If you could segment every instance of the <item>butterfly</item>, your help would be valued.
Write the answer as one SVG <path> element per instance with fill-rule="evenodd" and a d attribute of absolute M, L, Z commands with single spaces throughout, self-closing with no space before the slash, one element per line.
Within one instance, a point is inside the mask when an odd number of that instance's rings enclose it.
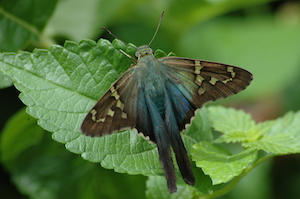
<path fill-rule="evenodd" d="M 82 123 L 81 131 L 88 136 L 101 136 L 127 129 L 135 129 L 156 144 L 158 150 L 159 158 L 166 179 L 169 192 L 173 193 L 177 191 L 176 180 L 176 173 L 172 158 L 171 148 L 173 149 L 179 169 L 184 181 L 190 185 L 195 185 L 195 179 L 190 162 L 188 154 L 181 137 L 180 132 L 185 129 L 185 125 L 188 124 L 198 108 L 202 107 L 205 103 L 230 96 L 244 90 L 250 83 L 252 79 L 252 74 L 241 68 L 225 64 L 188 58 L 171 56 L 163 57 L 158 59 L 154 57 L 153 50 L 149 47 L 154 37 L 149 44 L 138 47 L 135 54 L 137 58 L 136 64 L 132 66 L 123 74 L 112 85 L 89 112 Z M 154 35 L 156 35 L 158 27 Z"/>

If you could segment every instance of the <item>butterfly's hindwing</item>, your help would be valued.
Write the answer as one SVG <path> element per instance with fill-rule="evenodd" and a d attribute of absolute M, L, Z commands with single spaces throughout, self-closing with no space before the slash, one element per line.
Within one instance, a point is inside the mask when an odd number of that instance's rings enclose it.
<path fill-rule="evenodd" d="M 145 136 L 143 137 L 148 137 L 151 141 L 156 142 L 154 134 L 153 125 L 151 117 L 149 110 L 149 108 L 147 104 L 145 95 L 144 90 L 139 90 L 138 92 L 137 101 L 135 105 L 136 112 L 137 114 L 136 125 L 136 129 L 139 129 L 137 130 Z"/>
<path fill-rule="evenodd" d="M 175 89 L 177 88 L 168 81 L 165 86 L 166 86 L 165 99 L 165 121 L 167 132 L 169 135 L 170 143 L 174 151 L 178 166 L 182 176 L 185 182 L 190 185 L 195 185 L 195 178 L 189 160 L 188 154 L 180 135 L 181 128 L 180 124 L 182 119 L 186 118 L 190 114 L 194 114 L 194 109 L 181 93 Z"/>
<path fill-rule="evenodd" d="M 180 91 L 184 89 L 181 84 L 179 84 L 175 82 L 170 81 L 166 83 L 166 88 L 170 97 L 171 104 L 173 109 L 174 115 L 176 115 L 176 121 L 178 125 L 178 127 L 180 131 L 184 129 L 185 128 L 185 124 L 190 122 L 190 118 L 193 116 L 196 109 L 196 107 L 192 105 L 187 97 Z"/>

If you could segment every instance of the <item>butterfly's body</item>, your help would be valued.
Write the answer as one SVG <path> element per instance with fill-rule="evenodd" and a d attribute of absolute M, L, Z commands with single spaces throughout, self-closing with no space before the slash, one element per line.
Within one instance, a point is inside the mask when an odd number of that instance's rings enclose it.
<path fill-rule="evenodd" d="M 205 103 L 232 95 L 246 88 L 252 79 L 252 74 L 245 70 L 237 67 L 218 63 L 179 57 L 164 57 L 158 59 L 154 57 L 152 50 L 148 45 L 138 47 L 136 53 L 137 63 L 128 70 L 116 81 L 91 110 L 84 120 L 81 129 L 83 133 L 92 136 L 100 136 L 113 133 L 125 129 L 135 128 L 145 136 L 157 144 L 160 159 L 167 182 L 169 191 L 173 193 L 177 191 L 176 182 L 176 174 L 171 155 L 171 147 L 174 151 L 179 169 L 184 180 L 187 184 L 194 185 L 195 180 L 186 149 L 181 138 L 180 133 L 190 121 L 196 109 L 201 107 Z"/>
<path fill-rule="evenodd" d="M 137 124 L 136 128 L 151 140 L 157 144 L 161 162 L 163 166 L 164 172 L 168 182 L 169 191 L 176 192 L 176 177 L 170 149 L 172 147 L 175 152 L 179 167 L 184 179 L 188 184 L 193 185 L 195 181 L 194 177 L 188 156 L 180 135 L 180 130 L 177 124 L 184 113 L 178 112 L 178 106 L 187 106 L 183 104 L 189 102 L 185 99 L 176 102 L 177 97 L 172 98 L 173 94 L 173 87 L 177 84 L 172 77 L 169 76 L 170 68 L 164 64 L 163 59 L 156 59 L 153 55 L 152 49 L 148 46 L 142 46 L 138 48 L 136 55 L 139 58 L 136 65 L 129 70 L 133 70 L 133 78 L 135 78 L 138 85 L 137 96 L 137 100 L 141 100 L 143 102 L 140 106 L 136 106 Z"/>
<path fill-rule="evenodd" d="M 138 88 L 144 90 L 145 94 L 146 95 L 150 97 L 155 103 L 158 107 L 162 108 L 161 105 L 164 97 L 165 83 L 167 81 L 166 72 L 166 68 L 162 62 L 157 59 L 152 55 L 147 55 L 145 56 L 140 58 L 138 61 L 136 66 L 132 68 L 135 78 L 137 78 Z"/>

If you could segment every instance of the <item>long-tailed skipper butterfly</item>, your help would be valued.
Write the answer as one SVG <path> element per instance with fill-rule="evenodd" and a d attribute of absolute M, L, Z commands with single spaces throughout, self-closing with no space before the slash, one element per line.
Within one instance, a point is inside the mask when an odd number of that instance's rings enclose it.
<path fill-rule="evenodd" d="M 184 181 L 190 185 L 195 185 L 195 179 L 186 149 L 182 140 L 180 133 L 190 121 L 197 109 L 201 107 L 207 102 L 230 96 L 244 90 L 250 83 L 252 79 L 252 74 L 244 69 L 229 65 L 214 62 L 171 56 L 163 57 L 158 59 L 154 57 L 153 50 L 149 47 L 155 37 L 160 25 L 162 19 L 163 13 L 160 20 L 154 35 L 149 44 L 138 47 L 135 54 L 137 58 L 136 65 L 131 66 L 108 90 L 88 113 L 83 122 L 81 128 L 82 132 L 89 136 L 101 136 L 110 134 L 122 130 L 135 128 L 157 145 L 160 160 L 170 193 L 173 193 L 177 191 L 175 170 L 172 158 L 171 147 L 174 151 L 179 169 Z"/>

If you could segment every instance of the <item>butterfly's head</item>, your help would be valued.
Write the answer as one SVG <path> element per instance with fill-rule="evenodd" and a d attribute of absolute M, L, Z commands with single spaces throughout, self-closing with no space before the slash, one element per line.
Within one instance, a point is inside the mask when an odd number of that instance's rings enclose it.
<path fill-rule="evenodd" d="M 145 45 L 138 47 L 136 52 L 135 55 L 138 59 L 145 56 L 149 55 L 153 55 L 153 51 L 148 45 Z"/>
<path fill-rule="evenodd" d="M 136 52 L 135 55 L 138 59 L 148 55 L 153 55 L 154 53 L 152 49 L 151 50 L 150 46 L 154 39 L 159 29 L 164 13 L 165 12 L 162 12 L 160 18 L 158 25 L 154 34 L 151 40 L 148 45 L 145 45 L 138 47 Z"/>

